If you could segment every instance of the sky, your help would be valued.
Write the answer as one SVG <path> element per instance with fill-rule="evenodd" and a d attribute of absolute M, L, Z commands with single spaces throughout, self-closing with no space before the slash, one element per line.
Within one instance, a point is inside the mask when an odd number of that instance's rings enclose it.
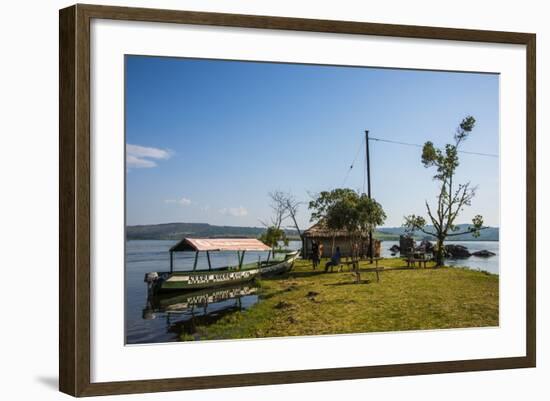
<path fill-rule="evenodd" d="M 128 225 L 176 222 L 194 222 L 236 226 L 259 226 L 271 216 L 268 192 L 279 190 L 292 193 L 302 204 L 297 215 L 301 229 L 311 226 L 307 204 L 319 191 L 348 187 L 362 192 L 365 187 L 365 130 L 370 130 L 370 137 L 421 145 L 429 140 L 439 147 L 452 142 L 454 133 L 462 118 L 470 114 L 476 118 L 476 126 L 461 149 L 468 151 L 499 155 L 499 76 L 494 74 L 448 72 L 274 63 L 136 56 L 126 56 L 126 212 Z M 434 171 L 421 165 L 421 148 L 370 140 L 371 194 L 382 206 L 387 214 L 386 227 L 401 226 L 405 215 L 416 214 L 426 216 L 425 201 L 434 204 L 438 185 L 432 178 Z M 482 214 L 487 225 L 499 226 L 499 158 L 461 153 L 455 181 L 478 186 L 476 197 L 457 219 L 459 223 L 469 223 L 474 215 Z"/>

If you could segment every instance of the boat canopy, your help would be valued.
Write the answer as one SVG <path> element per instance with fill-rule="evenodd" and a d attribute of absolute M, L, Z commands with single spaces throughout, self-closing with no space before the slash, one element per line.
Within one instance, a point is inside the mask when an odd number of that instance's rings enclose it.
<path fill-rule="evenodd" d="M 199 238 L 184 238 L 170 249 L 170 252 L 199 251 L 269 251 L 272 249 L 257 239 L 227 238 L 205 239 Z"/>

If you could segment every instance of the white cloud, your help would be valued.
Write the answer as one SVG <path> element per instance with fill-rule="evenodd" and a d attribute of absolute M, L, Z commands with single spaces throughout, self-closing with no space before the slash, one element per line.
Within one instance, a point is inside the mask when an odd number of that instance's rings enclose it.
<path fill-rule="evenodd" d="M 157 148 L 140 146 L 141 145 L 126 144 L 126 160 L 128 168 L 151 168 L 157 166 L 156 160 L 162 160 L 169 159 L 171 155 L 169 151 L 162 149 Z"/>
<path fill-rule="evenodd" d="M 187 198 L 181 198 L 178 202 L 179 204 L 184 205 L 184 206 L 189 205 L 191 204 L 191 200 Z"/>
<path fill-rule="evenodd" d="M 133 155 L 127 154 L 127 156 L 126 160 L 128 168 L 148 168 L 155 167 L 156 165 L 157 164 L 153 161 L 139 158 Z"/>
<path fill-rule="evenodd" d="M 223 208 L 219 210 L 220 213 L 224 215 L 228 215 L 236 217 L 240 217 L 248 215 L 248 213 L 247 209 L 242 206 L 238 206 L 240 207 L 227 208 Z"/>
<path fill-rule="evenodd" d="M 191 205 L 190 204 L 193 202 L 189 199 L 184 197 L 180 199 L 169 199 L 165 200 L 165 203 L 170 203 L 177 204 L 175 203 L 185 206 Z"/>

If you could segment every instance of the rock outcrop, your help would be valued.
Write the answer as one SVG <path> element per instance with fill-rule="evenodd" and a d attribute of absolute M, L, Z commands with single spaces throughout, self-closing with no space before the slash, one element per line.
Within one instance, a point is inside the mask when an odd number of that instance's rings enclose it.
<path fill-rule="evenodd" d="M 481 250 L 479 251 L 474 252 L 470 255 L 474 256 L 481 257 L 489 257 L 497 255 L 493 252 L 486 250 Z"/>
<path fill-rule="evenodd" d="M 427 253 L 433 253 L 434 249 L 434 246 L 430 241 L 426 240 L 422 240 L 419 246 L 421 248 Z"/>
<path fill-rule="evenodd" d="M 471 254 L 466 246 L 458 245 L 451 244 L 453 245 L 445 245 L 445 249 L 446 257 L 451 258 L 466 258 L 472 255 Z"/>
<path fill-rule="evenodd" d="M 400 251 L 400 247 L 398 245 L 394 244 L 393 246 L 388 249 L 393 253 L 401 252 Z"/>

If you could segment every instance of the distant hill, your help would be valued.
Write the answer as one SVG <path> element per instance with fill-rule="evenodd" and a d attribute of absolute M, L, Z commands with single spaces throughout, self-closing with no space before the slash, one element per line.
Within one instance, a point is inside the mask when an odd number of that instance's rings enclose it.
<path fill-rule="evenodd" d="M 499 241 L 499 227 L 490 227 L 480 231 L 480 236 L 476 238 L 471 234 L 465 234 L 448 238 L 456 241 Z M 405 234 L 405 228 L 401 227 L 391 227 L 387 228 L 379 228 L 376 236 L 381 239 L 392 240 L 398 240 L 400 235 Z M 434 238 L 421 232 L 416 232 L 414 236 L 417 239 L 423 239 L 425 238 L 433 240 Z M 458 225 L 460 231 L 465 231 L 469 225 L 467 223 Z M 434 231 L 433 226 L 426 226 L 426 231 L 432 232 Z"/>
<path fill-rule="evenodd" d="M 169 223 L 165 224 L 126 226 L 126 237 L 130 240 L 178 240 L 184 237 L 193 237 L 214 238 L 218 237 L 257 238 L 266 230 L 262 227 L 217 226 L 204 223 Z M 499 237 L 499 228 L 492 227 L 481 231 L 480 238 L 474 238 L 470 233 L 452 238 L 453 240 L 462 241 L 474 240 L 485 241 L 498 241 Z M 405 233 L 404 227 L 386 227 L 384 228 L 379 228 L 374 235 L 377 238 L 383 240 L 398 240 L 400 235 Z M 299 239 L 297 231 L 287 229 L 286 232 L 291 239 Z M 418 232 L 413 236 L 417 239 L 432 238 L 422 233 Z M 464 224 L 459 226 L 463 231 L 468 225 Z M 427 230 L 433 231 L 433 226 L 427 226 Z"/>
<path fill-rule="evenodd" d="M 130 240 L 178 240 L 184 237 L 193 237 L 214 238 L 219 237 L 258 238 L 266 229 L 262 227 L 219 226 L 203 223 L 169 223 L 165 224 L 126 226 L 126 237 Z M 288 236 L 297 236 L 296 230 L 286 230 Z"/>

